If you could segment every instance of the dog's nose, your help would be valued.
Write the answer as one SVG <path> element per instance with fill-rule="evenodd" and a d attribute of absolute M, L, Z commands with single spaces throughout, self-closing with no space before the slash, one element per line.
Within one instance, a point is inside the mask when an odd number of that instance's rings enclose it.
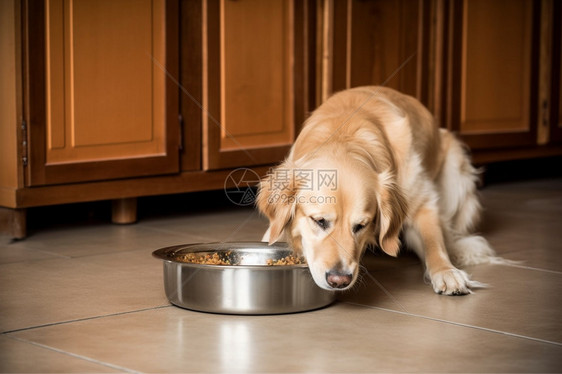
<path fill-rule="evenodd" d="M 332 270 L 327 272 L 326 273 L 326 278 L 327 282 L 330 287 L 339 289 L 347 287 L 351 282 L 352 280 L 352 274 L 345 274 L 338 271 Z"/>

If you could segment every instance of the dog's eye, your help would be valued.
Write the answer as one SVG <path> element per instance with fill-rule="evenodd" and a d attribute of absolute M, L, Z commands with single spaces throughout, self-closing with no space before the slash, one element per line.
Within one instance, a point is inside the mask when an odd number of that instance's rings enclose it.
<path fill-rule="evenodd" d="M 322 218 L 315 218 L 311 217 L 311 218 L 322 230 L 326 230 L 329 226 L 329 222 L 326 219 Z"/>
<path fill-rule="evenodd" d="M 352 227 L 352 230 L 354 234 L 360 231 L 364 228 L 365 228 L 365 225 L 361 224 L 357 224 Z"/>

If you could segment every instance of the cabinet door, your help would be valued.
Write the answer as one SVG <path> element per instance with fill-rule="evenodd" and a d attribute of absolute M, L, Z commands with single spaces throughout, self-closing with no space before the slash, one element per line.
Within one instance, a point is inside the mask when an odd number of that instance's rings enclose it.
<path fill-rule="evenodd" d="M 163 0 L 47 0 L 26 2 L 25 16 L 26 30 L 27 106 L 29 145 L 28 185 L 63 183 L 179 172 L 178 141 L 178 86 L 168 77 L 177 77 L 178 64 L 177 49 L 178 18 L 177 3 Z"/>
<path fill-rule="evenodd" d="M 287 153 L 304 118 L 307 82 L 304 31 L 308 26 L 305 14 L 308 2 L 285 0 L 209 0 L 203 2 L 203 119 L 203 169 L 211 169 L 272 163 L 282 160 Z"/>
<path fill-rule="evenodd" d="M 448 43 L 450 54 L 449 64 L 450 74 L 449 89 L 451 100 L 448 106 L 450 127 L 461 134 L 471 148 L 496 148 L 529 145 L 537 145 L 537 87 L 540 3 L 529 0 L 465 0 L 451 2 L 452 39 Z"/>
<path fill-rule="evenodd" d="M 415 0 L 399 0 L 395 1 L 379 0 L 335 0 L 322 2 L 323 10 L 322 26 L 323 34 L 323 56 L 329 56 L 322 65 L 323 74 L 323 101 L 334 92 L 353 87 L 368 85 L 384 85 L 418 97 L 418 64 L 422 56 L 418 51 L 419 25 L 419 2 Z"/>

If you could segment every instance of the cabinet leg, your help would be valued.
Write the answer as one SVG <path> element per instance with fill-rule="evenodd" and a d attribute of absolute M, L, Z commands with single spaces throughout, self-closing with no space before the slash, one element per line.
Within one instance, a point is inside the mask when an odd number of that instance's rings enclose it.
<path fill-rule="evenodd" d="M 116 224 L 131 224 L 137 222 L 137 198 L 126 198 L 122 199 L 117 199 L 112 201 L 112 222 Z"/>
<path fill-rule="evenodd" d="M 25 238 L 27 233 L 26 228 L 26 209 L 17 209 L 0 207 L 0 232 L 6 233 L 15 239 L 21 239 Z"/>

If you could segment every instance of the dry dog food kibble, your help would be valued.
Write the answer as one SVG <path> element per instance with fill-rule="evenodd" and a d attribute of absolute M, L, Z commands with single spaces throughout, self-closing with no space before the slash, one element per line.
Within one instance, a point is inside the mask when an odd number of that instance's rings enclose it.
<path fill-rule="evenodd" d="M 289 255 L 285 257 L 277 260 L 270 259 L 265 263 L 270 266 L 289 265 L 305 264 L 306 262 L 304 258 L 305 257 L 301 257 L 294 255 Z"/>
<path fill-rule="evenodd" d="M 216 252 L 211 254 L 203 254 L 189 253 L 175 256 L 176 261 L 196 264 L 213 265 L 237 265 L 237 263 L 232 263 L 230 259 L 231 252 L 220 254 Z M 304 257 L 298 256 L 292 254 L 276 260 L 272 259 L 268 259 L 265 265 L 270 266 L 285 266 L 302 264 L 306 264 Z"/>
<path fill-rule="evenodd" d="M 197 264 L 218 265 L 232 265 L 228 257 L 230 255 L 230 251 L 226 255 L 220 256 L 217 252 L 210 254 L 197 255 L 192 253 L 177 256 L 178 261 Z"/>

